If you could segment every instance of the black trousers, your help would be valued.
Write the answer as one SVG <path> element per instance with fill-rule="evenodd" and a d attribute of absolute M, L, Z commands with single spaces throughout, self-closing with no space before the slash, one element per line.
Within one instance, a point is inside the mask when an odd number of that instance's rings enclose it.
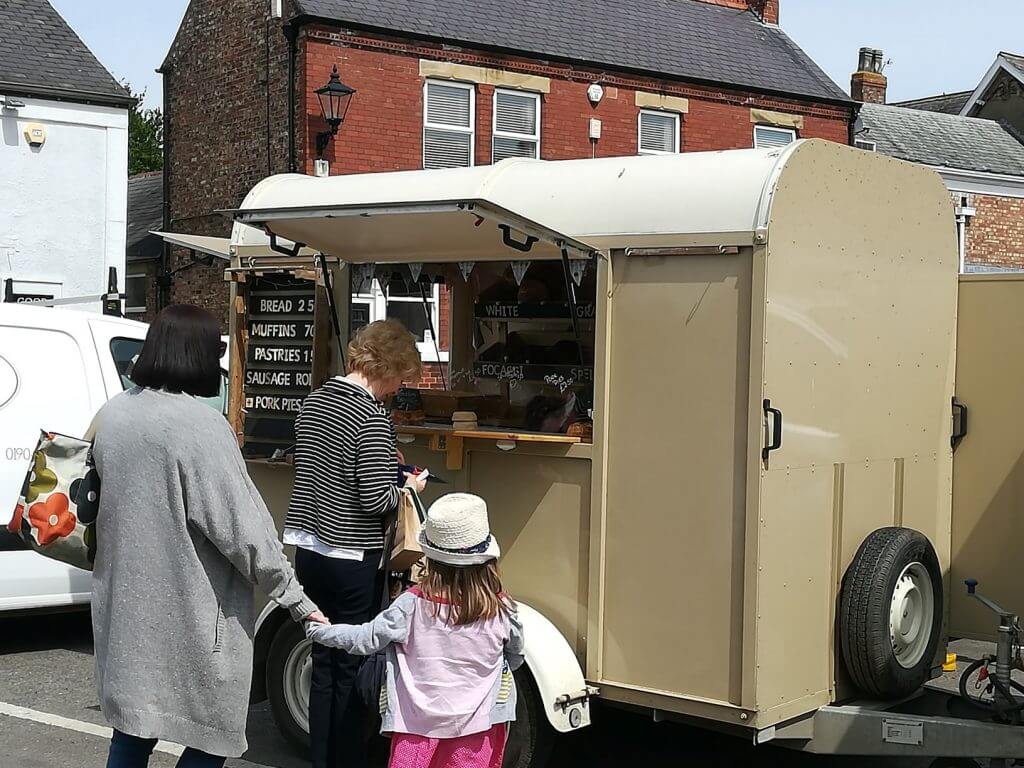
<path fill-rule="evenodd" d="M 314 644 L 312 651 L 312 670 L 309 709 L 312 767 L 317 768 L 366 768 L 368 764 L 367 749 L 368 712 L 354 689 L 354 680 L 362 658 L 343 651 Z M 379 611 L 383 584 L 383 572 L 379 570 L 382 551 L 367 551 L 362 561 L 331 558 L 299 548 L 295 557 L 296 574 L 306 593 L 333 623 L 359 624 L 371 620 Z"/>

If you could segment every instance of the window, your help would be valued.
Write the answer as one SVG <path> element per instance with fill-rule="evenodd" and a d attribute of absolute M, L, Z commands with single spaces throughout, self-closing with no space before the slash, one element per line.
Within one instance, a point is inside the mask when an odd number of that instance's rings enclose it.
<path fill-rule="evenodd" d="M 148 282 L 146 273 L 130 273 L 126 275 L 125 286 L 126 290 L 125 313 L 130 314 L 145 313 L 147 309 L 147 292 Z"/>
<path fill-rule="evenodd" d="M 792 129 L 758 125 L 754 129 L 754 144 L 755 148 L 775 148 L 785 146 L 797 139 L 796 131 Z"/>
<path fill-rule="evenodd" d="M 876 151 L 876 143 L 872 141 L 857 139 L 859 140 L 855 140 L 855 144 L 856 148 L 863 150 L 872 152 Z"/>
<path fill-rule="evenodd" d="M 540 115 L 541 103 L 539 94 L 500 90 L 494 92 L 494 125 L 492 141 L 492 161 L 497 162 L 503 159 L 514 157 L 540 158 Z"/>
<path fill-rule="evenodd" d="M 110 340 L 110 351 L 124 391 L 136 386 L 130 377 L 132 368 L 143 348 L 144 340 L 119 337 Z M 226 415 L 227 411 L 228 389 L 228 374 L 222 370 L 220 377 L 220 388 L 218 394 L 207 398 L 196 398 L 201 402 L 205 403 L 216 410 Z"/>
<path fill-rule="evenodd" d="M 427 81 L 424 88 L 424 106 L 423 165 L 425 169 L 473 166 L 474 135 L 473 122 L 475 95 L 473 85 Z"/>
<path fill-rule="evenodd" d="M 638 147 L 640 155 L 678 153 L 680 149 L 680 140 L 679 115 L 675 113 L 646 110 L 641 110 L 638 117 Z"/>
<path fill-rule="evenodd" d="M 353 294 L 351 318 L 353 334 L 358 327 L 380 319 L 391 318 L 399 320 L 416 337 L 417 347 L 424 362 L 448 362 L 448 351 L 440 348 L 443 341 L 431 337 L 423 302 L 418 286 L 407 286 L 400 280 L 394 278 L 386 289 L 375 277 L 368 292 Z M 425 286 L 428 307 L 435 332 L 440 333 L 440 285 Z"/>

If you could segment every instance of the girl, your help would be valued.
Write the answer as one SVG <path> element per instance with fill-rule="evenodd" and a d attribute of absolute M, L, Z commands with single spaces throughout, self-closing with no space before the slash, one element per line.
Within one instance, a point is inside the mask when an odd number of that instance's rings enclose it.
<path fill-rule="evenodd" d="M 501 550 L 490 532 L 485 500 L 470 494 L 452 493 L 440 498 L 429 508 L 419 542 L 428 562 L 422 584 L 404 593 L 371 622 L 360 625 L 307 625 L 307 634 L 314 642 L 366 656 L 387 648 L 387 671 L 382 702 L 382 732 L 392 732 L 391 768 L 501 768 L 509 723 L 515 720 L 516 692 L 512 673 L 522 662 L 523 637 L 514 602 L 503 592 L 496 562 Z"/>

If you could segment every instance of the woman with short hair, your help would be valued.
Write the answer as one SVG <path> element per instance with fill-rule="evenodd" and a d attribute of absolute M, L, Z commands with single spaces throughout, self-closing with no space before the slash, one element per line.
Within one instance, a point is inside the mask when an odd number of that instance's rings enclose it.
<path fill-rule="evenodd" d="M 385 527 L 387 518 L 396 511 L 399 499 L 396 433 L 382 402 L 406 381 L 418 381 L 422 366 L 414 338 L 397 319 L 373 322 L 358 331 L 348 347 L 349 375 L 332 378 L 306 398 L 296 421 L 295 480 L 284 533 L 285 543 L 296 545 L 296 573 L 305 589 L 333 622 L 359 624 L 372 618 L 380 600 Z M 364 768 L 367 761 L 365 708 L 352 690 L 360 659 L 344 651 L 313 644 L 309 711 L 313 768 Z M 421 491 L 426 481 L 406 475 L 404 480 Z"/>
<path fill-rule="evenodd" d="M 220 768 L 226 759 L 244 753 L 256 613 L 253 584 L 290 612 L 294 620 L 326 621 L 313 601 L 304 594 L 283 551 L 271 516 L 249 477 L 234 434 L 222 414 L 196 399 L 216 395 L 220 388 L 221 341 L 218 321 L 208 312 L 195 306 L 177 305 L 163 310 L 151 327 L 130 376 L 137 386 L 111 399 L 96 415 L 93 454 L 102 485 L 98 516 L 92 604 L 97 683 L 101 709 L 114 729 L 107 768 L 144 768 L 159 738 L 186 746 L 178 768 Z"/>

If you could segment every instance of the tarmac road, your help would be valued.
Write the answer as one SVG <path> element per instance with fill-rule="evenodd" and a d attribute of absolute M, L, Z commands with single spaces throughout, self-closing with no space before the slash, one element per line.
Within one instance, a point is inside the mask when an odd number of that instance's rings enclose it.
<path fill-rule="evenodd" d="M 0 767 L 5 768 L 104 768 L 107 738 L 94 690 L 91 633 L 87 612 L 46 616 L 25 616 L 0 619 Z M 739 766 L 793 768 L 923 768 L 929 762 L 811 757 L 768 747 L 755 748 L 736 739 L 668 723 L 654 723 L 642 717 L 607 708 L 595 710 L 595 726 L 560 743 L 550 768 L 733 768 Z M 241 759 L 228 761 L 228 768 L 307 768 L 308 762 L 294 752 L 278 733 L 265 703 L 251 707 L 249 721 L 249 752 Z M 167 752 L 156 752 L 150 765 L 154 768 L 173 768 L 176 758 Z"/>

